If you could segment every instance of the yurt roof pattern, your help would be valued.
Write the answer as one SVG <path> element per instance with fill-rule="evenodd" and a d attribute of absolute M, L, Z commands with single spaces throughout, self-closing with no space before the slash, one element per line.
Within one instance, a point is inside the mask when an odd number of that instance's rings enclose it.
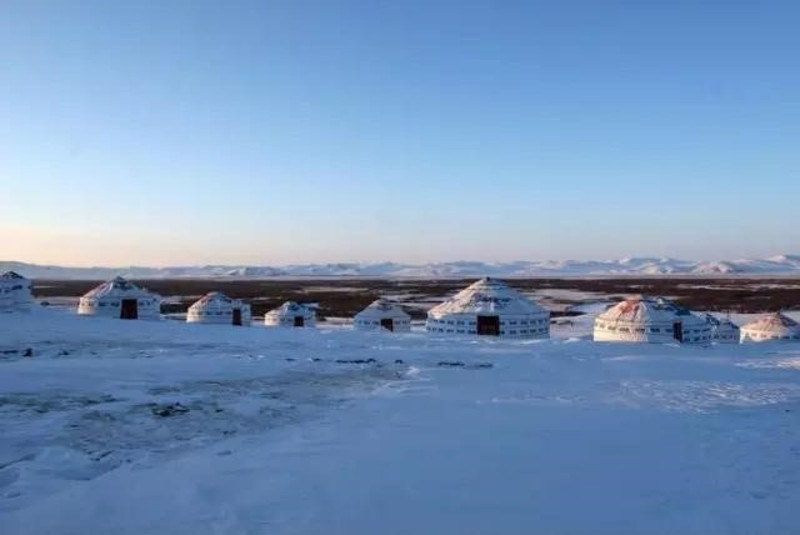
<path fill-rule="evenodd" d="M 374 301 L 364 309 L 356 315 L 356 319 L 377 318 L 393 318 L 410 319 L 410 316 L 397 304 L 384 299 L 379 299 Z"/>
<path fill-rule="evenodd" d="M 121 277 L 118 276 L 113 279 L 102 284 L 93 289 L 83 296 L 86 298 L 97 298 L 116 295 L 130 294 L 139 295 L 154 295 Z"/>
<path fill-rule="evenodd" d="M 675 321 L 676 312 L 674 308 L 658 300 L 643 298 L 645 297 L 637 297 L 625 300 L 613 306 L 597 317 L 602 320 L 631 323 L 669 323 Z"/>
<path fill-rule="evenodd" d="M 713 327 L 717 328 L 722 327 L 730 327 L 738 329 L 738 325 L 737 325 L 729 319 L 725 318 L 723 319 L 708 313 L 704 315 L 705 321 Z"/>
<path fill-rule="evenodd" d="M 432 308 L 428 313 L 434 315 L 477 314 L 488 313 L 514 315 L 530 315 L 547 314 L 547 310 L 531 301 L 527 297 L 500 280 L 487 277 L 477 281 L 444 302 Z"/>
<path fill-rule="evenodd" d="M 280 306 L 268 312 L 268 314 L 281 315 L 295 315 L 299 314 L 306 315 L 312 312 L 313 310 L 301 304 L 291 301 L 287 301 Z"/>
<path fill-rule="evenodd" d="M 774 332 L 800 331 L 800 324 L 792 319 L 779 312 L 764 315 L 746 324 L 741 328 L 749 331 Z"/>
<path fill-rule="evenodd" d="M 656 302 L 666 309 L 672 310 L 676 315 L 681 316 L 694 316 L 694 314 L 687 308 L 679 305 L 673 301 L 663 297 L 657 297 Z"/>
<path fill-rule="evenodd" d="M 189 308 L 202 308 L 221 304 L 230 305 L 239 304 L 239 301 L 235 300 L 220 292 L 209 292 L 202 297 Z"/>
<path fill-rule="evenodd" d="M 8 271 L 0 275 L 0 279 L 9 280 L 27 280 L 26 278 L 19 274 L 13 271 Z"/>

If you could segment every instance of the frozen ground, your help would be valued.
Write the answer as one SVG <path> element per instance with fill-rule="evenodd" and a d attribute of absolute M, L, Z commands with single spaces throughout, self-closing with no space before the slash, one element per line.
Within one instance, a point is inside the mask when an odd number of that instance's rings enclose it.
<path fill-rule="evenodd" d="M 244 329 L 165 322 L 130 322 L 78 317 L 58 311 L 41 311 L 29 316 L 0 316 L 0 524 L 1 534 L 409 534 L 794 534 L 800 530 L 800 345 L 715 346 L 708 348 L 595 344 L 587 340 L 591 317 L 569 318 L 573 323 L 555 327 L 553 341 L 476 340 L 355 332 L 342 327 L 312 330 Z"/>

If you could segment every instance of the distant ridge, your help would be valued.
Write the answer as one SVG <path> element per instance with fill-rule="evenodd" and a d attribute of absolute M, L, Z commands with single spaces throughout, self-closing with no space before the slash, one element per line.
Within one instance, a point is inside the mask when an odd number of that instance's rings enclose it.
<path fill-rule="evenodd" d="M 522 261 L 498 263 L 465 261 L 419 264 L 385 263 L 342 263 L 275 266 L 227 266 L 221 265 L 158 267 L 91 267 L 83 268 L 40 265 L 9 261 L 0 261 L 0 272 L 15 271 L 29 278 L 40 279 L 89 279 L 104 280 L 119 275 L 135 279 L 205 278 L 257 279 L 286 277 L 311 278 L 339 277 L 410 278 L 448 278 L 492 276 L 498 277 L 625 276 L 733 276 L 800 275 L 800 255 L 779 255 L 764 259 L 745 259 L 718 261 L 689 261 L 666 258 L 645 257 L 603 261 Z"/>

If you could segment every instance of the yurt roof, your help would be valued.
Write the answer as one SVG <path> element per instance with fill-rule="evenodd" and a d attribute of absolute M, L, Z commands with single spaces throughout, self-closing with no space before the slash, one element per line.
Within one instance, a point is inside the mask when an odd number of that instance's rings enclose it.
<path fill-rule="evenodd" d="M 684 326 L 704 327 L 708 324 L 707 319 L 691 311 L 691 310 L 663 297 L 658 297 L 656 301 L 666 308 L 672 310 L 680 319 Z"/>
<path fill-rule="evenodd" d="M 464 314 L 477 314 L 486 313 L 516 315 L 547 314 L 547 310 L 531 301 L 527 297 L 500 280 L 491 278 L 484 278 L 474 283 L 444 302 L 431 309 L 430 313 L 437 315 Z"/>
<path fill-rule="evenodd" d="M 677 320 L 677 315 L 673 307 L 667 306 L 663 303 L 657 300 L 640 297 L 627 299 L 613 306 L 603 313 L 598 315 L 598 319 L 606 321 L 615 321 L 631 323 L 670 323 Z"/>
<path fill-rule="evenodd" d="M 0 275 L 0 279 L 13 280 L 26 280 L 26 278 L 19 274 L 14 271 L 8 271 Z"/>
<path fill-rule="evenodd" d="M 704 317 L 707 323 L 717 328 L 724 327 L 728 327 L 732 328 L 739 329 L 738 325 L 737 325 L 729 319 L 725 318 L 725 319 L 706 313 Z"/>
<path fill-rule="evenodd" d="M 410 316 L 398 305 L 390 301 L 382 299 L 378 299 L 373 302 L 355 316 L 359 319 L 372 318 L 393 318 L 410 319 Z"/>
<path fill-rule="evenodd" d="M 778 312 L 764 315 L 746 324 L 741 328 L 745 330 L 777 333 L 791 331 L 800 331 L 800 326 L 797 322 L 781 313 Z"/>
<path fill-rule="evenodd" d="M 238 301 L 231 298 L 220 292 L 209 292 L 202 297 L 189 308 L 201 308 L 210 306 L 227 305 L 231 305 L 238 304 Z"/>
<path fill-rule="evenodd" d="M 287 301 L 280 306 L 268 312 L 268 314 L 277 315 L 288 315 L 307 314 L 312 310 L 300 304 L 293 301 Z"/>
<path fill-rule="evenodd" d="M 154 295 L 121 277 L 118 276 L 112 280 L 103 283 L 87 293 L 84 297 L 96 298 L 115 295 Z"/>

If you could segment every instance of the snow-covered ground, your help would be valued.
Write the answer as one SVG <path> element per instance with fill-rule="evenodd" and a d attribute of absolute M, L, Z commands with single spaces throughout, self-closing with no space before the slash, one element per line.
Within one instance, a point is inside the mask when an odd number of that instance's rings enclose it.
<path fill-rule="evenodd" d="M 0 318 L 0 534 L 60 534 L 482 534 L 799 534 L 800 530 L 800 344 L 697 347 L 597 344 L 588 340 L 592 316 L 577 317 L 553 328 L 553 341 L 440 338 L 417 332 L 401 335 L 352 331 L 342 327 L 288 330 L 83 318 L 54 309 Z"/>

